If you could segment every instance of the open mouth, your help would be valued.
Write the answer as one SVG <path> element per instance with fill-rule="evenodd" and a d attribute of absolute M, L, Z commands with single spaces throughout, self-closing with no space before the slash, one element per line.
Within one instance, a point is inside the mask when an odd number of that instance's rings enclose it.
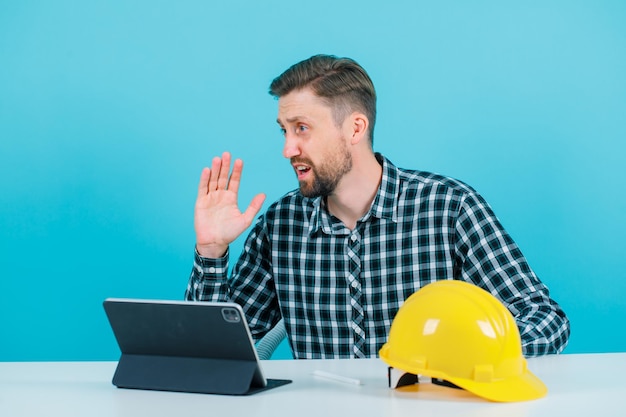
<path fill-rule="evenodd" d="M 312 169 L 308 166 L 304 165 L 294 165 L 294 168 L 297 176 L 299 180 L 304 179 L 311 170 Z"/>

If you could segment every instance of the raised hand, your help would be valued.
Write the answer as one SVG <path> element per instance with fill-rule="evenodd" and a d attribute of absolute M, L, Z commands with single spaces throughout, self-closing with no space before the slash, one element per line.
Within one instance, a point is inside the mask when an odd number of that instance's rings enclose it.
<path fill-rule="evenodd" d="M 231 154 L 225 151 L 222 156 L 213 158 L 211 168 L 204 168 L 201 174 L 197 198 L 195 206 L 194 222 L 196 235 L 196 247 L 199 254 L 204 257 L 217 258 L 224 255 L 230 243 L 248 228 L 260 210 L 265 198 L 265 194 L 259 194 L 255 196 L 245 211 L 241 212 L 238 206 L 238 192 L 243 166 L 242 160 L 236 159 L 233 165 L 232 174 L 230 172 Z"/>

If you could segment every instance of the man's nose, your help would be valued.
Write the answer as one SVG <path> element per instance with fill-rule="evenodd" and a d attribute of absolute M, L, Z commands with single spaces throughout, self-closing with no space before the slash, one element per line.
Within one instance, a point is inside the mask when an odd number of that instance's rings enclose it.
<path fill-rule="evenodd" d="M 294 136 L 288 133 L 285 136 L 285 141 L 283 151 L 283 156 L 288 159 L 292 158 L 292 157 L 300 155 L 300 151 L 297 139 L 293 137 Z"/>

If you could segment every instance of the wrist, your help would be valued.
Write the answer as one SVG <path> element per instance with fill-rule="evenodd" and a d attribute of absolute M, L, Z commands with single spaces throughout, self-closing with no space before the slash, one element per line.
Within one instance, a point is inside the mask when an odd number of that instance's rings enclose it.
<path fill-rule="evenodd" d="M 200 257 L 214 259 L 221 258 L 227 253 L 228 246 L 218 245 L 204 245 L 196 244 L 196 251 Z"/>

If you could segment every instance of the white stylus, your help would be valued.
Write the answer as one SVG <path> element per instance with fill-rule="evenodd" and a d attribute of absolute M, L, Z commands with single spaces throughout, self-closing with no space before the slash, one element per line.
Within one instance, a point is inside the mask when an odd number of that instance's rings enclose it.
<path fill-rule="evenodd" d="M 362 383 L 359 379 L 351 378 L 335 374 L 320 370 L 314 370 L 312 373 L 313 375 L 324 378 L 340 382 L 355 385 L 362 385 Z"/>

